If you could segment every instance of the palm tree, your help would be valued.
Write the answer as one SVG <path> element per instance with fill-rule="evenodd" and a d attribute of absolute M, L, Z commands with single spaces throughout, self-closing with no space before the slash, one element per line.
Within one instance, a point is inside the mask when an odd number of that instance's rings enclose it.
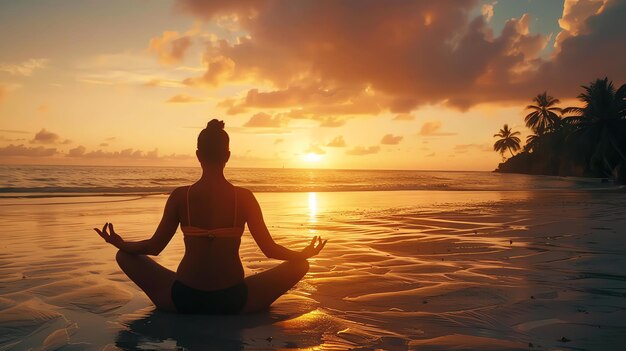
<path fill-rule="evenodd" d="M 561 108 L 554 106 L 560 103 L 560 100 L 548 95 L 547 92 L 537 95 L 533 100 L 536 105 L 529 105 L 525 108 L 533 111 L 525 117 L 526 126 L 534 131 L 536 135 L 540 135 L 547 131 L 558 128 L 560 121 Z"/>
<path fill-rule="evenodd" d="M 609 175 L 616 166 L 626 161 L 626 83 L 616 90 L 612 82 L 605 78 L 591 82 L 589 86 L 581 86 L 585 90 L 577 98 L 584 103 L 584 107 L 570 107 L 563 110 L 564 115 L 570 115 L 563 120 L 575 128 L 570 137 L 583 152 L 589 167 L 603 175 Z"/>
<path fill-rule="evenodd" d="M 508 124 L 504 124 L 503 128 L 496 134 L 493 136 L 501 138 L 494 143 L 494 150 L 502 154 L 504 160 L 504 152 L 508 149 L 513 157 L 513 151 L 518 151 L 520 148 L 520 138 L 516 135 L 519 135 L 519 132 L 514 132 L 509 128 Z"/>
<path fill-rule="evenodd" d="M 540 135 L 534 134 L 530 134 L 532 135 L 528 135 L 526 139 L 526 143 L 524 147 L 524 151 L 531 152 L 537 149 L 538 146 L 542 139 Z"/>

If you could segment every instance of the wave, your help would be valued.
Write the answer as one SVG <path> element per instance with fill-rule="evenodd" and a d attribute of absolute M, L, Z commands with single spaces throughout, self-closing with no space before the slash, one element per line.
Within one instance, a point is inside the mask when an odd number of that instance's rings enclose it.
<path fill-rule="evenodd" d="M 176 187 L 119 187 L 115 188 L 103 187 L 81 188 L 59 187 L 42 187 L 38 188 L 0 188 L 0 198 L 40 198 L 63 197 L 110 196 L 145 196 L 170 194 Z M 254 192 L 340 192 L 365 191 L 440 191 L 463 192 L 484 192 L 488 191 L 507 192 L 526 191 L 530 189 L 507 189 L 467 187 L 460 187 L 452 188 L 448 186 L 423 186 L 412 184 L 406 185 L 383 185 L 379 186 L 363 185 L 329 185 L 325 186 L 315 185 L 308 186 L 304 185 L 296 186 L 251 186 L 245 187 Z M 598 187 L 576 188 L 545 188 L 531 189 L 536 191 L 626 191 L 624 186 L 617 187 Z"/>
<path fill-rule="evenodd" d="M 605 180 L 585 178 L 537 176 L 486 172 L 418 171 L 364 170 L 263 169 L 234 168 L 225 170 L 227 178 L 231 180 L 233 184 L 247 188 L 255 192 L 330 192 L 353 191 L 397 191 L 401 190 L 424 191 L 526 191 L 616 189 L 616 186 Z M 195 182 L 200 177 L 200 170 L 196 168 L 124 167 L 110 168 L 79 166 L 6 166 L 0 166 L 0 198 L 47 197 L 105 196 L 167 194 L 177 187 Z"/>

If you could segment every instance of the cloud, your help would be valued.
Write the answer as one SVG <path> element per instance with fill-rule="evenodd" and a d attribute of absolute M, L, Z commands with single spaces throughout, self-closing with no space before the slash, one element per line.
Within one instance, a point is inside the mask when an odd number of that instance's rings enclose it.
<path fill-rule="evenodd" d="M 387 134 L 383 136 L 380 143 L 384 145 L 396 145 L 400 143 L 400 142 L 403 138 L 403 136 L 395 136 L 391 134 Z"/>
<path fill-rule="evenodd" d="M 447 136 L 456 135 L 456 133 L 454 133 L 440 132 L 440 131 L 442 127 L 442 123 L 439 121 L 428 121 L 430 122 L 425 122 L 422 126 L 420 130 L 419 135 L 426 136 Z"/>
<path fill-rule="evenodd" d="M 149 50 L 155 53 L 159 57 L 159 61 L 163 64 L 169 65 L 181 62 L 184 58 L 185 54 L 191 46 L 192 42 L 191 36 L 181 35 L 175 31 L 166 31 L 159 37 L 155 37 L 150 40 L 149 46 Z"/>
<path fill-rule="evenodd" d="M 488 4 L 483 4 L 481 8 L 481 13 L 483 16 L 486 22 L 490 22 L 493 17 L 494 13 L 494 7 L 497 3 L 497 0 L 493 2 Z"/>
<path fill-rule="evenodd" d="M 106 143 L 102 142 L 104 143 L 100 143 L 99 146 L 102 147 L 108 147 L 109 145 L 110 144 Z"/>
<path fill-rule="evenodd" d="M 81 145 L 77 147 L 69 150 L 67 157 L 84 158 L 97 158 L 120 159 L 120 158 L 127 159 L 156 159 L 163 158 L 158 156 L 158 149 L 155 148 L 154 150 L 145 152 L 141 150 L 137 150 L 130 148 L 124 149 L 120 151 L 104 151 L 100 149 L 93 151 L 88 152 L 84 146 Z"/>
<path fill-rule="evenodd" d="M 14 130 L 0 129 L 0 132 L 8 133 L 23 134 L 30 134 L 30 132 L 21 130 Z"/>
<path fill-rule="evenodd" d="M 10 144 L 10 145 L 0 148 L 0 156 L 5 157 L 18 156 L 37 157 L 41 157 L 52 156 L 57 153 L 56 148 L 47 148 L 43 146 L 33 147 L 27 147 L 22 144 L 16 145 Z"/>
<path fill-rule="evenodd" d="M 328 147 L 346 147 L 346 144 L 344 139 L 343 136 L 337 136 L 328 143 L 325 145 Z"/>
<path fill-rule="evenodd" d="M 252 116 L 249 121 L 244 124 L 244 127 L 251 127 L 274 128 L 278 128 L 282 127 L 284 123 L 283 119 L 279 116 L 272 116 L 264 112 L 260 112 Z"/>
<path fill-rule="evenodd" d="M 479 103 L 524 101 L 547 88 L 555 96 L 576 95 L 580 85 L 596 77 L 607 75 L 618 82 L 626 80 L 624 47 L 626 32 L 623 19 L 625 1 L 609 0 L 602 10 L 584 20 L 587 30 L 559 40 L 560 52 L 548 58 L 543 54 L 550 37 L 542 34 L 534 34 L 531 27 L 533 19 L 528 15 L 508 20 L 500 33 L 495 33 L 489 22 L 493 9 L 493 2 L 482 8 L 478 1 L 470 0 L 447 1 L 364 1 L 360 0 L 295 2 L 289 1 L 227 1 L 178 0 L 177 8 L 205 21 L 215 21 L 225 17 L 232 18 L 235 30 L 206 44 L 204 56 L 205 73 L 186 79 L 187 84 L 214 86 L 243 82 L 274 87 L 266 92 L 257 91 L 253 100 L 239 99 L 232 107 L 241 114 L 247 108 L 303 108 L 318 116 L 337 116 L 340 109 L 361 113 L 377 114 L 384 111 L 407 113 L 426 104 L 442 104 L 465 110 Z M 576 68 L 569 64 L 581 59 L 584 64 Z M 565 15 L 562 23 L 577 23 Z M 368 104 L 351 103 L 359 98 Z"/>
<path fill-rule="evenodd" d="M 5 135 L 0 135 L 0 141 L 13 142 L 22 142 L 28 140 L 25 138 L 10 138 L 3 136 Z"/>
<path fill-rule="evenodd" d="M 426 155 L 425 157 L 433 157 L 437 154 L 434 152 L 431 153 Z"/>
<path fill-rule="evenodd" d="M 74 157 L 79 157 L 85 154 L 86 150 L 86 149 L 84 146 L 80 145 L 75 148 L 69 150 L 67 156 Z"/>
<path fill-rule="evenodd" d="M 173 96 L 166 101 L 166 103 L 195 103 L 204 102 L 204 100 L 200 98 L 195 97 L 183 94 L 180 94 Z"/>
<path fill-rule="evenodd" d="M 304 83 L 300 85 L 293 85 L 283 89 L 264 91 L 256 89 L 250 89 L 244 98 L 238 99 L 228 98 L 219 103 L 218 107 L 228 108 L 227 112 L 232 115 L 244 112 L 251 108 L 257 109 L 288 108 L 298 106 L 297 112 L 300 118 L 311 118 L 322 115 L 363 115 L 376 114 L 382 111 L 379 102 L 364 90 L 358 91 L 342 88 L 334 88 L 318 83 Z"/>
<path fill-rule="evenodd" d="M 154 58 L 147 52 L 140 52 L 127 51 L 119 53 L 96 55 L 85 59 L 76 64 L 79 73 L 77 80 L 82 83 L 100 85 L 131 85 L 147 87 L 165 87 L 170 88 L 185 87 L 182 81 L 188 73 L 185 71 L 180 71 L 176 69 L 170 69 L 164 70 L 162 66 L 159 62 L 155 62 Z"/>
<path fill-rule="evenodd" d="M 626 71 L 622 62 L 626 62 L 626 45 L 623 45 L 626 33 L 626 23 L 623 19 L 626 12 L 626 1 L 609 0 L 598 14 L 592 15 L 584 21 L 585 31 L 576 36 L 567 37 L 561 41 L 557 55 L 538 70 L 537 75 L 541 77 L 540 84 L 547 88 L 552 96 L 571 96 L 580 93 L 580 84 L 586 84 L 595 79 L 607 76 L 619 84 L 626 82 Z"/>
<path fill-rule="evenodd" d="M 412 114 L 404 113 L 402 114 L 398 114 L 392 119 L 395 121 L 411 121 L 415 119 L 415 118 Z"/>
<path fill-rule="evenodd" d="M 310 145 L 308 149 L 304 151 L 306 152 L 304 153 L 313 153 L 318 155 L 322 155 L 326 154 L 326 151 L 322 149 L 319 145 Z"/>
<path fill-rule="evenodd" d="M 218 56 L 212 57 L 206 62 L 207 66 L 207 69 L 203 76 L 185 79 L 183 83 L 190 86 L 201 86 L 205 85 L 212 86 L 219 86 L 222 82 L 233 78 L 235 70 L 235 61 L 228 57 L 219 54 Z"/>
<path fill-rule="evenodd" d="M 43 58 L 38 59 L 30 59 L 17 64 L 0 63 L 0 72 L 6 72 L 12 75 L 18 75 L 27 77 L 32 75 L 35 70 L 42 69 L 46 67 L 49 61 L 50 60 Z"/>
<path fill-rule="evenodd" d="M 280 143 L 284 142 L 284 139 L 280 138 L 278 138 L 274 140 L 274 145 L 276 145 Z"/>
<path fill-rule="evenodd" d="M 457 153 L 465 153 L 469 151 L 491 152 L 493 152 L 493 146 L 488 143 L 483 143 L 485 144 L 463 144 L 455 145 L 454 150 Z"/>
<path fill-rule="evenodd" d="M 66 138 L 63 142 L 59 135 L 53 132 L 48 131 L 44 128 L 39 131 L 29 143 L 50 144 L 68 144 L 72 142 Z"/>
<path fill-rule="evenodd" d="M 565 39 L 585 33 L 586 35 L 588 32 L 587 19 L 602 12 L 608 0 L 565 0 L 562 17 L 558 21 L 559 25 L 562 30 L 557 36 L 555 42 L 555 47 L 559 48 Z"/>
<path fill-rule="evenodd" d="M 185 85 L 180 82 L 181 81 L 169 79 L 156 78 L 152 78 L 143 83 L 143 86 L 148 87 L 162 87 L 173 88 L 184 87 Z"/>
<path fill-rule="evenodd" d="M 380 146 L 373 146 L 365 147 L 361 146 L 357 146 L 353 148 L 345 152 L 347 153 L 345 154 L 359 156 L 363 155 L 374 154 L 378 153 L 380 150 Z"/>

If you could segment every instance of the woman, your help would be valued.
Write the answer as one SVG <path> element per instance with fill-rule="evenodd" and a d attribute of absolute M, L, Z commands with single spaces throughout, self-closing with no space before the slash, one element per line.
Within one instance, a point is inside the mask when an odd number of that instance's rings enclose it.
<path fill-rule="evenodd" d="M 272 302 L 296 284 L 309 269 L 307 258 L 317 255 L 327 242 L 315 236 L 310 244 L 299 252 L 288 249 L 274 242 L 264 222 L 260 207 L 253 193 L 246 189 L 234 186 L 225 179 L 223 170 L 230 157 L 228 134 L 223 130 L 224 122 L 212 119 L 198 137 L 196 155 L 202 167 L 202 177 L 192 185 L 175 189 L 168 198 L 162 220 L 151 239 L 133 242 L 123 240 L 114 230 L 113 223 L 106 223 L 102 229 L 93 228 L 104 240 L 119 249 L 116 259 L 123 272 L 146 293 L 158 309 L 172 312 L 214 314 L 235 314 L 256 312 L 268 308 Z M 286 261 L 276 267 L 261 273 L 244 278 L 244 272 L 238 251 L 246 222 L 252 236 L 266 257 Z M 172 272 L 145 255 L 158 255 L 167 245 L 175 233 L 179 224 L 184 235 L 185 253 L 176 272 Z"/>

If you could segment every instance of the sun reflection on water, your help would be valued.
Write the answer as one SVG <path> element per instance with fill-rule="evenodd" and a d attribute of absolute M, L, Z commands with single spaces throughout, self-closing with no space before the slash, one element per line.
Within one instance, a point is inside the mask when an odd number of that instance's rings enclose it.
<path fill-rule="evenodd" d="M 317 193 L 313 192 L 309 192 L 308 195 L 309 218 L 309 222 L 317 222 L 318 203 L 317 202 Z"/>

